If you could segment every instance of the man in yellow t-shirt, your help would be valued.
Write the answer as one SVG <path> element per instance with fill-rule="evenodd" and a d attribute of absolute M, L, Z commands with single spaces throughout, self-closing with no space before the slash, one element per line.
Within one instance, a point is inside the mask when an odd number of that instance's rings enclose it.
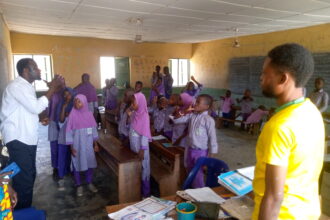
<path fill-rule="evenodd" d="M 314 62 L 312 56 L 308 50 L 297 44 L 285 44 L 276 47 L 269 52 L 264 64 L 261 76 L 261 88 L 265 96 L 275 98 L 279 107 L 274 115 L 265 125 L 258 140 L 256 150 L 256 157 L 257 161 L 255 171 L 255 177 L 253 183 L 255 198 L 255 208 L 253 214 L 253 219 L 265 220 L 286 219 L 307 220 L 318 219 L 320 214 L 320 207 L 318 193 L 318 181 L 323 162 L 324 146 L 325 137 L 322 116 L 316 107 L 310 100 L 303 97 L 303 88 L 312 75 L 314 70 Z"/>

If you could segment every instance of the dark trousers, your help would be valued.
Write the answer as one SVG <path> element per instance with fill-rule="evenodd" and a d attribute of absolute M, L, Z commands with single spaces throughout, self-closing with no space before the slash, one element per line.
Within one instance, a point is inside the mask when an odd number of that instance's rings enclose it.
<path fill-rule="evenodd" d="M 36 176 L 36 145 L 27 145 L 17 140 L 14 140 L 6 144 L 8 150 L 10 163 L 15 162 L 19 166 L 21 171 L 15 176 L 14 176 L 12 181 L 12 185 L 14 189 L 17 193 L 18 198 L 18 202 L 15 208 L 16 209 L 26 208 L 31 207 L 33 194 L 33 188 Z"/>
<path fill-rule="evenodd" d="M 230 111 L 229 113 L 225 113 L 223 112 L 222 114 L 223 118 L 227 119 L 231 119 Z M 229 127 L 229 122 L 227 121 L 223 121 L 224 128 L 225 127 Z"/>

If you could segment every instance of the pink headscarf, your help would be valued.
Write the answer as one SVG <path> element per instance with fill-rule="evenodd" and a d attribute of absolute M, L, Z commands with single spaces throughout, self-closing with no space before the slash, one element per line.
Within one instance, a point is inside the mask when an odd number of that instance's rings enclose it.
<path fill-rule="evenodd" d="M 140 91 L 139 93 L 135 93 L 134 95 L 137 106 L 138 104 L 138 109 L 134 112 L 133 119 L 131 123 L 132 128 L 140 135 L 144 136 L 150 139 L 151 139 L 150 125 L 150 121 L 147 106 L 147 102 L 145 97 Z"/>
<path fill-rule="evenodd" d="M 97 100 L 97 95 L 95 87 L 89 82 L 84 82 L 86 83 L 81 83 L 73 90 L 75 90 L 77 94 L 82 94 L 86 96 L 88 103 L 91 102 L 96 102 Z M 87 74 L 83 74 L 86 75 L 89 77 L 89 75 Z"/>
<path fill-rule="evenodd" d="M 66 128 L 66 132 L 70 132 L 72 130 L 86 128 L 96 127 L 96 122 L 92 113 L 92 112 L 89 111 L 88 107 L 88 103 L 86 98 L 87 97 L 81 94 L 79 94 L 74 98 L 78 99 L 82 102 L 83 106 L 81 109 L 72 108 L 72 109 L 68 117 L 67 127 Z"/>
<path fill-rule="evenodd" d="M 194 101 L 194 97 L 190 95 L 189 94 L 184 92 L 185 93 L 181 93 L 180 95 L 183 105 L 182 109 L 186 109 L 189 108 L 189 107 L 193 102 Z"/>

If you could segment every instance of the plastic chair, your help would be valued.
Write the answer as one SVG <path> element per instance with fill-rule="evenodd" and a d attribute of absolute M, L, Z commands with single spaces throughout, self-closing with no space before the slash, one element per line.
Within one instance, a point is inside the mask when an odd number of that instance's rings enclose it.
<path fill-rule="evenodd" d="M 207 174 L 206 183 L 205 185 L 209 187 L 215 187 L 220 185 L 218 182 L 218 176 L 222 173 L 230 171 L 228 166 L 224 161 L 213 158 L 204 157 L 200 157 L 197 161 L 194 167 L 190 172 L 184 183 L 182 188 L 185 190 L 186 189 L 191 188 L 191 185 L 196 176 L 199 169 L 203 166 L 207 166 Z"/>
<path fill-rule="evenodd" d="M 29 207 L 31 208 L 27 208 L 15 210 L 13 212 L 13 216 L 15 220 L 46 220 L 46 214 L 44 210 L 38 210 L 33 207 Z"/>

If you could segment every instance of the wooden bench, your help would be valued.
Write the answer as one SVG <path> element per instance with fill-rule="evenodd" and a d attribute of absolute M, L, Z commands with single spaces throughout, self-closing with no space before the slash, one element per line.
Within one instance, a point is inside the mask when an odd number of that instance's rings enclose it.
<path fill-rule="evenodd" d="M 155 141 L 151 142 L 150 147 L 150 155 L 151 175 L 157 182 L 159 184 L 160 196 L 166 196 L 170 195 L 175 194 L 182 184 L 182 180 L 183 162 L 184 149 L 180 147 L 165 147 L 161 144 L 170 142 L 167 140 L 161 140 L 159 141 Z"/>
<path fill-rule="evenodd" d="M 223 127 L 223 122 L 225 121 L 231 123 L 235 124 L 234 123 L 236 122 L 239 123 L 243 123 L 243 122 L 242 120 L 230 119 L 221 117 L 217 117 L 216 120 L 216 126 L 218 129 L 222 127 Z"/>
<path fill-rule="evenodd" d="M 124 203 L 138 201 L 141 199 L 141 162 L 137 155 L 130 151 L 130 149 L 121 145 L 121 142 L 116 138 L 108 133 L 99 132 L 99 136 L 98 143 L 100 150 L 96 155 L 111 171 L 115 173 L 117 177 L 118 195 L 118 199 L 119 203 Z"/>

